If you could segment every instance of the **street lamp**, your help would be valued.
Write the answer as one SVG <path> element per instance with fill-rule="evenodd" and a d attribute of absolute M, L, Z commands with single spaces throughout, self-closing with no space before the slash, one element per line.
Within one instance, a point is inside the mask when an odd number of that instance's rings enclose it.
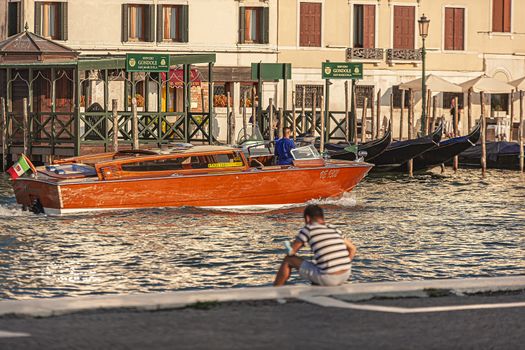
<path fill-rule="evenodd" d="M 426 99 L 427 95 L 426 82 L 426 52 L 425 41 L 428 35 L 428 32 L 430 20 L 423 14 L 419 20 L 418 19 L 420 37 L 422 38 L 422 48 L 421 52 L 422 56 L 422 120 L 421 118 L 422 123 L 421 128 L 422 134 L 424 134 L 426 130 L 426 117 L 427 119 L 426 110 L 426 106 L 427 102 Z"/>

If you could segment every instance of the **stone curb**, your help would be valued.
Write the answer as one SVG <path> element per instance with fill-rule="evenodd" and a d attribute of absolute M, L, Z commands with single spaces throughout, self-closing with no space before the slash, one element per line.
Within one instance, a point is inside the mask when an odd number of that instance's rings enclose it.
<path fill-rule="evenodd" d="M 525 290 L 525 276 L 506 277 L 451 279 L 393 282 L 356 283 L 335 287 L 297 286 L 237 288 L 214 290 L 184 291 L 122 295 L 113 295 L 70 297 L 47 299 L 38 299 L 7 301 L 0 301 L 0 317 L 8 315 L 31 317 L 47 317 L 92 310 L 127 309 L 146 311 L 181 308 L 199 302 L 221 302 L 288 299 L 299 299 L 303 297 L 335 295 L 347 295 L 353 300 L 364 300 L 382 296 L 397 297 L 421 297 L 427 295 L 425 289 L 446 290 L 457 294 L 468 293 Z"/>

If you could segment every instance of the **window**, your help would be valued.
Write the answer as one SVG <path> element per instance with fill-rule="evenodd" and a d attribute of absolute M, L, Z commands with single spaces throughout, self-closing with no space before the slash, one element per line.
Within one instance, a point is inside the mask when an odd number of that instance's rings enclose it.
<path fill-rule="evenodd" d="M 444 50 L 457 50 L 461 51 L 464 50 L 465 16 L 465 10 L 462 8 L 445 8 L 445 41 Z"/>
<path fill-rule="evenodd" d="M 301 2 L 300 5 L 300 46 L 307 47 L 321 47 L 321 21 L 322 5 L 321 3 Z"/>
<path fill-rule="evenodd" d="M 402 94 L 402 90 L 398 88 L 400 87 L 397 85 L 392 87 L 394 88 L 392 90 L 393 94 L 393 102 L 394 108 L 401 108 Z M 405 90 L 404 107 L 406 108 L 410 106 L 410 92 L 409 90 Z"/>
<path fill-rule="evenodd" d="M 457 96 L 458 100 L 459 109 L 463 109 L 464 103 L 464 94 L 462 93 L 457 93 L 443 92 L 443 108 L 447 108 L 450 109 L 452 105 L 452 102 Z"/>
<path fill-rule="evenodd" d="M 240 7 L 240 14 L 239 43 L 243 44 L 246 43 L 267 44 L 269 41 L 269 9 L 266 7 Z"/>
<path fill-rule="evenodd" d="M 223 107 L 232 106 L 232 99 L 231 94 L 229 100 L 228 99 L 228 92 L 229 92 L 231 88 L 230 83 L 226 82 L 225 83 L 215 82 L 213 88 L 214 86 L 214 107 Z"/>
<path fill-rule="evenodd" d="M 159 159 L 139 162 L 127 163 L 121 165 L 123 171 L 136 172 L 167 171 L 187 170 L 196 169 L 213 169 L 239 167 L 245 166 L 242 159 L 238 153 L 231 153 L 229 154 L 216 154 L 205 156 L 193 156 L 164 159 Z"/>
<path fill-rule="evenodd" d="M 493 0 L 492 17 L 492 32 L 500 32 L 511 33 L 511 12 L 512 0 Z"/>
<path fill-rule="evenodd" d="M 155 24 L 154 13 L 155 15 L 154 5 L 123 4 L 122 7 L 122 42 L 135 41 L 141 41 L 150 42 L 154 41 L 154 34 Z"/>
<path fill-rule="evenodd" d="M 354 37 L 353 48 L 375 48 L 375 5 L 354 5 Z"/>
<path fill-rule="evenodd" d="M 415 6 L 394 6 L 394 39 L 393 48 L 398 49 L 413 50 L 415 43 Z"/>
<path fill-rule="evenodd" d="M 509 113 L 509 94 L 491 94 L 491 113 L 493 116 L 494 112 L 500 112 Z"/>
<path fill-rule="evenodd" d="M 254 98 L 257 103 L 258 93 L 258 84 L 249 82 L 247 83 L 241 83 L 240 88 L 240 107 L 244 107 L 244 97 L 246 93 L 246 103 L 247 107 L 252 107 L 252 97 L 254 89 L 255 87 L 255 94 Z"/>
<path fill-rule="evenodd" d="M 188 5 L 158 5 L 157 11 L 158 15 L 158 33 L 157 40 L 159 41 L 188 42 Z"/>
<path fill-rule="evenodd" d="M 22 28 L 21 21 L 21 2 L 9 2 L 8 5 L 8 36 L 11 36 L 21 32 Z"/>
<path fill-rule="evenodd" d="M 367 103 L 367 108 L 372 108 L 372 103 L 374 96 L 374 86 L 372 85 L 357 85 L 355 88 L 356 100 L 357 108 L 363 108 L 364 104 L 364 98 L 366 97 L 368 98 Z"/>
<path fill-rule="evenodd" d="M 320 98 L 323 93 L 324 89 L 324 85 L 301 85 L 297 84 L 296 87 L 296 108 L 302 108 L 303 92 L 304 89 L 305 108 L 312 108 L 313 96 L 314 92 L 316 92 L 316 105 L 318 109 L 320 106 Z"/>
<path fill-rule="evenodd" d="M 57 40 L 67 40 L 67 3 L 63 2 L 37 2 L 35 5 L 35 33 L 50 39 Z"/>

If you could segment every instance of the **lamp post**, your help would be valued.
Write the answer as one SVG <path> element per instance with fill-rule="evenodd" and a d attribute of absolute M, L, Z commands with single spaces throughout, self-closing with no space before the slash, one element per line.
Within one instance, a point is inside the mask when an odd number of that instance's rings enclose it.
<path fill-rule="evenodd" d="M 426 80 L 426 52 L 425 41 L 428 35 L 428 32 L 430 20 L 423 14 L 419 20 L 418 19 L 420 37 L 422 38 L 422 48 L 421 52 L 422 56 L 422 109 L 421 128 L 421 132 L 424 133 L 425 129 L 427 115 L 426 114 L 427 95 Z"/>

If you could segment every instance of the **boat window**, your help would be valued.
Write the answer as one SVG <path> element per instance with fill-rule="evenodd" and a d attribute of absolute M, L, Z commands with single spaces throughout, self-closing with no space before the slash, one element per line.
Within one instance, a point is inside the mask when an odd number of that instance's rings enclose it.
<path fill-rule="evenodd" d="M 308 146 L 296 148 L 291 151 L 292 155 L 295 160 L 303 160 L 316 159 L 320 159 L 321 157 L 317 150 L 316 149 L 313 145 L 308 145 Z"/>
<path fill-rule="evenodd" d="M 232 153 L 228 154 L 216 154 L 199 156 L 177 157 L 179 158 L 160 159 L 122 164 L 122 171 L 137 172 L 164 171 L 186 170 L 193 169 L 221 168 L 236 167 L 241 167 L 244 165 L 242 159 L 238 153 Z"/>

